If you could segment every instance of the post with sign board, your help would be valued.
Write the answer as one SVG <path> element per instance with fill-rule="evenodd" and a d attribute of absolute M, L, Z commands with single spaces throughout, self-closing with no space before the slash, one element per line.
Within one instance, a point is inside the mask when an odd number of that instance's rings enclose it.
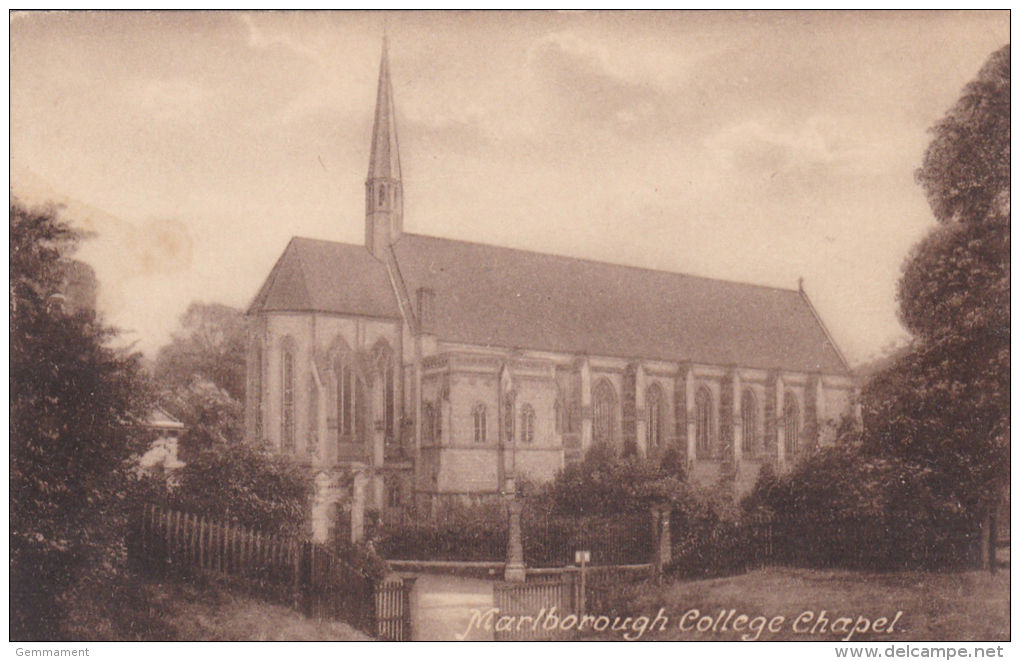
<path fill-rule="evenodd" d="M 580 565 L 580 586 L 578 598 L 578 614 L 584 615 L 586 608 L 586 567 L 591 559 L 591 553 L 587 550 L 577 550 L 575 553 L 575 564 Z"/>

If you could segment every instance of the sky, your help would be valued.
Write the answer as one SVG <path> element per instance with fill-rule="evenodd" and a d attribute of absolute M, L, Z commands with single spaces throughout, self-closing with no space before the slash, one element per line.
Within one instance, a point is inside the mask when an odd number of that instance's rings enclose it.
<path fill-rule="evenodd" d="M 29 204 L 56 202 L 67 219 L 95 234 L 79 253 L 98 272 L 100 310 L 129 343 L 150 354 L 165 343 L 191 300 L 246 307 L 293 235 L 354 243 L 364 241 L 364 189 L 382 35 L 388 33 L 404 182 L 405 231 L 794 289 L 799 280 L 851 365 L 868 360 L 908 337 L 897 319 L 896 284 L 909 249 L 936 224 L 914 175 L 930 138 L 927 130 L 949 109 L 992 52 L 1009 42 L 1009 14 L 1002 12 L 644 12 L 40 13 L 14 14 L 10 21 L 10 165 L 12 193 Z"/>

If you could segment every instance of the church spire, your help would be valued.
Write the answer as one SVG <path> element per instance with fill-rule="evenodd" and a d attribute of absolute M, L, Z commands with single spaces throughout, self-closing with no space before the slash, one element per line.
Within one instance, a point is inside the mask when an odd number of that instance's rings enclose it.
<path fill-rule="evenodd" d="M 403 198 L 395 113 L 388 57 L 388 40 L 384 35 L 378 83 L 376 107 L 372 137 L 369 167 L 366 183 L 366 247 L 378 258 L 385 247 L 398 239 L 402 231 L 402 208 Z"/>

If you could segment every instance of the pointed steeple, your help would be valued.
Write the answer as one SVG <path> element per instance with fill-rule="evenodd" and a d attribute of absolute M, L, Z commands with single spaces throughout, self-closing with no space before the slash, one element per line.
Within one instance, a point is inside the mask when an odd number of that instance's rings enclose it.
<path fill-rule="evenodd" d="M 388 57 L 388 40 L 384 35 L 377 91 L 377 98 L 372 138 L 369 168 L 366 183 L 366 246 L 376 257 L 381 256 L 383 248 L 399 239 L 402 230 L 402 209 L 403 197 L 395 112 Z"/>

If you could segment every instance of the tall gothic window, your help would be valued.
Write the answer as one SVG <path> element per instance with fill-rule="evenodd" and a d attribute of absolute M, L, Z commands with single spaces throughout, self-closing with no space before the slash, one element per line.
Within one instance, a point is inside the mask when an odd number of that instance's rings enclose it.
<path fill-rule="evenodd" d="M 645 401 L 647 416 L 647 439 L 649 448 L 657 448 L 663 446 L 665 430 L 665 398 L 661 388 L 658 384 L 654 384 L 647 389 Z"/>
<path fill-rule="evenodd" d="M 353 433 L 355 414 L 355 378 L 354 373 L 349 364 L 338 359 L 334 365 L 334 377 L 336 381 L 336 415 L 339 437 L 351 437 Z"/>
<path fill-rule="evenodd" d="M 422 433 L 424 437 L 424 442 L 428 443 L 432 443 L 436 441 L 435 432 L 435 411 L 431 402 L 425 402 L 422 408 Z"/>
<path fill-rule="evenodd" d="M 282 426 L 281 447 L 287 451 L 293 451 L 295 443 L 295 425 L 294 356 L 292 348 L 285 347 L 282 356 L 282 415 L 281 420 Z"/>
<path fill-rule="evenodd" d="M 377 372 L 379 374 L 382 392 L 382 420 L 386 442 L 393 442 L 395 438 L 396 427 L 395 412 L 395 383 L 393 350 L 383 339 L 376 344 L 374 351 L 374 361 Z"/>
<path fill-rule="evenodd" d="M 383 392 L 385 400 L 384 405 L 384 427 L 387 439 L 391 440 L 394 438 L 395 414 L 394 370 L 393 369 L 392 360 L 387 360 L 383 370 L 384 387 Z"/>
<path fill-rule="evenodd" d="M 378 204 L 381 206 L 385 205 L 386 197 L 386 188 L 385 184 L 381 184 L 379 188 Z"/>
<path fill-rule="evenodd" d="M 441 401 L 434 409 L 434 439 L 441 444 L 442 441 L 442 426 L 443 422 L 442 407 Z"/>
<path fill-rule="evenodd" d="M 743 391 L 741 402 L 742 436 L 742 452 L 751 453 L 756 446 L 758 432 L 757 428 L 758 414 L 758 409 L 757 400 L 752 390 L 748 388 Z"/>
<path fill-rule="evenodd" d="M 473 408 L 474 443 L 485 443 L 487 430 L 486 427 L 486 408 L 484 404 L 479 403 Z"/>
<path fill-rule="evenodd" d="M 702 386 L 697 392 L 695 398 L 695 421 L 696 427 L 695 432 L 697 449 L 707 454 L 710 450 L 712 445 L 712 397 L 710 392 L 707 387 Z"/>
<path fill-rule="evenodd" d="M 593 401 L 593 439 L 594 443 L 612 444 L 614 440 L 616 397 L 613 387 L 607 380 L 603 379 L 597 385 L 594 392 Z"/>
<path fill-rule="evenodd" d="M 525 404 L 522 408 L 521 415 L 521 439 L 523 443 L 528 444 L 533 443 L 534 439 L 535 415 L 533 407 L 529 404 Z"/>
<path fill-rule="evenodd" d="M 318 434 L 319 406 L 319 390 L 316 384 L 313 376 L 310 375 L 308 393 L 309 397 L 308 438 L 306 446 L 306 453 L 310 456 L 315 456 L 318 452 L 318 445 L 319 439 Z"/>
<path fill-rule="evenodd" d="M 799 409 L 794 395 L 787 393 L 784 396 L 785 447 L 787 455 L 791 456 L 797 452 L 799 443 L 800 430 Z"/>

